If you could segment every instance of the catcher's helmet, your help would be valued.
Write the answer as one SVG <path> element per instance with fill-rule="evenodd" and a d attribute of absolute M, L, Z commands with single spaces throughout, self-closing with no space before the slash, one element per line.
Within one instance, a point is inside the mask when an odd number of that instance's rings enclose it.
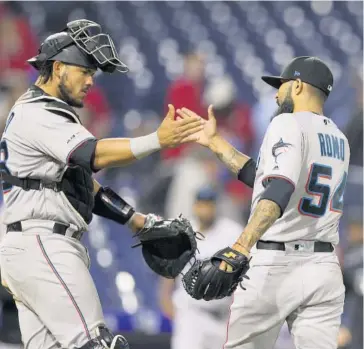
<path fill-rule="evenodd" d="M 94 22 L 82 19 L 67 23 L 67 28 L 60 32 L 47 37 L 38 51 L 38 55 L 26 61 L 36 69 L 39 70 L 46 61 L 59 61 L 70 64 L 94 69 L 98 68 L 105 72 L 113 73 L 116 70 L 123 73 L 128 72 L 128 68 L 119 58 L 112 40 L 110 36 L 101 32 L 101 26 Z"/>

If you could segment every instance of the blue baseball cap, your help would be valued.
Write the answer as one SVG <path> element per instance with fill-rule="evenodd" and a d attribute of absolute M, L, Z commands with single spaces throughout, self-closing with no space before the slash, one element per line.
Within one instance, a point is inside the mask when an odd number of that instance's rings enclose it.
<path fill-rule="evenodd" d="M 196 201 L 216 201 L 218 197 L 218 194 L 216 190 L 211 186 L 207 186 L 198 190 L 196 194 Z"/>

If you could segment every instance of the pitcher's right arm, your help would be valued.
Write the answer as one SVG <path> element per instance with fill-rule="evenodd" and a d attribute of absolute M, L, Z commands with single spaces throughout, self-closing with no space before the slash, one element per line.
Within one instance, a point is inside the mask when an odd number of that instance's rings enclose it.
<path fill-rule="evenodd" d="M 197 135 L 198 138 L 196 142 L 208 148 L 217 155 L 217 156 L 238 178 L 241 181 L 252 188 L 254 185 L 256 170 L 256 164 L 254 160 L 248 156 L 240 152 L 221 136 L 217 132 L 216 125 L 216 121 L 211 104 L 208 109 L 208 120 L 204 122 L 204 128 Z M 198 117 L 198 115 L 187 108 L 177 109 L 177 114 L 184 118 L 189 118 Z"/>

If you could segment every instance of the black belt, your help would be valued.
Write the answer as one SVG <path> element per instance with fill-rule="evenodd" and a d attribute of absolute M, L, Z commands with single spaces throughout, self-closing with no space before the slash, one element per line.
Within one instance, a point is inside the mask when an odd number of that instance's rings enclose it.
<path fill-rule="evenodd" d="M 279 250 L 284 251 L 286 250 L 285 245 L 286 244 L 282 242 L 266 241 L 259 240 L 256 245 L 257 249 L 272 250 Z M 315 243 L 314 241 L 314 252 L 330 252 L 334 251 L 334 247 L 331 243 L 327 242 L 316 241 Z M 295 250 L 299 250 L 300 245 L 296 243 L 295 247 Z"/>
<path fill-rule="evenodd" d="M 53 229 L 53 233 L 65 236 L 66 232 L 69 227 L 69 226 L 59 223 L 54 223 Z M 11 224 L 7 225 L 7 232 L 15 232 L 13 231 L 19 232 L 23 231 L 21 222 L 19 221 Z M 80 240 L 82 237 L 83 233 L 81 231 L 77 231 L 71 236 L 74 238 Z"/>

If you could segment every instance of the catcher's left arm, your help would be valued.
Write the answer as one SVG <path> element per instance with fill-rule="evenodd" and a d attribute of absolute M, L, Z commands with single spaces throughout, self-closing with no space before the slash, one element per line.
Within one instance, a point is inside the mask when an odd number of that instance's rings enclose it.
<path fill-rule="evenodd" d="M 195 255 L 197 247 L 196 234 L 189 221 L 181 216 L 174 219 L 164 219 L 153 214 L 144 215 L 138 212 L 110 188 L 102 186 L 94 180 L 95 203 L 93 213 L 109 219 L 121 224 L 127 224 L 139 239 L 140 242 L 135 246 L 141 245 L 143 256 L 148 266 L 156 273 L 164 277 L 173 279 L 179 275 L 186 265 Z"/>
<path fill-rule="evenodd" d="M 114 221 L 118 223 L 123 225 L 127 224 L 133 232 L 135 232 L 143 228 L 146 220 L 146 215 L 138 212 L 116 193 L 112 189 L 108 187 L 104 187 L 94 179 L 93 181 L 94 185 L 94 198 L 95 202 L 94 204 L 93 213 L 100 216 Z"/>

